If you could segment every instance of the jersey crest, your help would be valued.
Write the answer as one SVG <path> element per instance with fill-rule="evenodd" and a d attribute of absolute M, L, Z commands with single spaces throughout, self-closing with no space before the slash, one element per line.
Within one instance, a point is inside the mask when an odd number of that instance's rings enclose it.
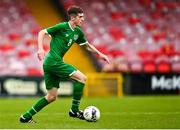
<path fill-rule="evenodd" d="M 77 40 L 79 36 L 78 35 L 74 35 L 74 40 L 76 41 Z"/>

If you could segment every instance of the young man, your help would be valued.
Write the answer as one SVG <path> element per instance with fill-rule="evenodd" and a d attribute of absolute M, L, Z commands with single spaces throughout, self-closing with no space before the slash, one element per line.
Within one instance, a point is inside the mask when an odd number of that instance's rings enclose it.
<path fill-rule="evenodd" d="M 72 104 L 71 108 L 69 112 L 69 116 L 81 119 L 84 119 L 83 115 L 83 111 L 79 110 L 80 101 L 83 93 L 83 89 L 87 78 L 84 74 L 71 65 L 63 62 L 63 57 L 64 55 L 72 45 L 74 42 L 80 45 L 86 46 L 87 50 L 88 50 L 94 53 L 100 55 L 98 56 L 109 63 L 109 61 L 108 57 L 100 52 L 93 46 L 89 44 L 84 35 L 80 27 L 82 24 L 84 20 L 84 16 L 83 11 L 80 7 L 75 6 L 71 6 L 67 11 L 70 20 L 67 22 L 60 23 L 54 26 L 40 31 L 38 37 L 38 47 L 39 49 L 37 53 L 39 60 L 44 60 L 43 66 L 45 83 L 47 91 L 47 92 L 46 96 L 40 99 L 27 111 L 20 117 L 20 122 L 25 123 L 35 123 L 35 121 L 33 121 L 32 116 L 34 115 L 47 105 L 52 102 L 56 100 L 60 81 L 70 79 L 74 80 L 74 90 Z M 51 37 L 50 48 L 50 49 L 49 53 L 48 53 L 45 58 L 45 52 L 43 48 L 43 40 L 46 34 L 47 35 Z"/>

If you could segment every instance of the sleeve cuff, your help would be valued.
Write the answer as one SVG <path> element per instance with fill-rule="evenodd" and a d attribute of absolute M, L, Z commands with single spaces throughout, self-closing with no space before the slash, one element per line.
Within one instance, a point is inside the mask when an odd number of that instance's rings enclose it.
<path fill-rule="evenodd" d="M 87 41 L 83 43 L 78 44 L 81 46 L 84 45 L 88 43 L 88 41 Z"/>
<path fill-rule="evenodd" d="M 44 29 L 45 33 L 48 34 L 49 34 L 47 31 L 47 29 Z"/>

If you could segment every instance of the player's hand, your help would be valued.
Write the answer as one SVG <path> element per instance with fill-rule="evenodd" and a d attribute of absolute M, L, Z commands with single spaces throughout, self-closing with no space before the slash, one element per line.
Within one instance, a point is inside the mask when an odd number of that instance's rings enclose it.
<path fill-rule="evenodd" d="M 107 62 L 109 65 L 110 61 L 109 58 L 105 55 L 103 54 L 98 55 L 100 56 L 100 58 Z"/>
<path fill-rule="evenodd" d="M 43 49 L 39 49 L 37 53 L 38 58 L 40 61 L 44 59 L 45 55 L 45 51 Z"/>

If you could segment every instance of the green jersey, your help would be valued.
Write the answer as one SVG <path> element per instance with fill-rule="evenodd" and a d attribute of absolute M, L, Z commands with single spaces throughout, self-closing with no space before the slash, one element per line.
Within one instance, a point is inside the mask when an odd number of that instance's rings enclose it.
<path fill-rule="evenodd" d="M 53 87 L 59 88 L 59 82 L 65 80 L 67 80 L 73 73 L 77 71 L 77 69 L 73 66 L 69 64 L 63 62 L 63 57 L 72 45 L 74 43 L 76 43 L 80 45 L 84 45 L 84 44 L 88 43 L 80 27 L 78 26 L 77 26 L 73 29 L 68 22 L 64 22 L 56 25 L 47 29 L 46 30 L 47 33 L 51 35 L 50 50 L 48 54 L 46 56 L 44 60 L 43 66 L 45 83 L 46 85 L 46 89 L 50 89 Z"/>
<path fill-rule="evenodd" d="M 87 41 L 84 35 L 84 34 L 79 26 L 77 26 L 73 29 L 70 24 L 69 22 L 63 22 L 51 27 L 46 29 L 47 33 L 51 35 L 52 38 L 50 44 L 50 50 L 48 55 L 49 55 L 56 59 L 62 59 L 65 54 L 69 49 L 72 45 L 74 43 L 76 43 L 80 45 L 83 45 L 87 43 Z"/>

